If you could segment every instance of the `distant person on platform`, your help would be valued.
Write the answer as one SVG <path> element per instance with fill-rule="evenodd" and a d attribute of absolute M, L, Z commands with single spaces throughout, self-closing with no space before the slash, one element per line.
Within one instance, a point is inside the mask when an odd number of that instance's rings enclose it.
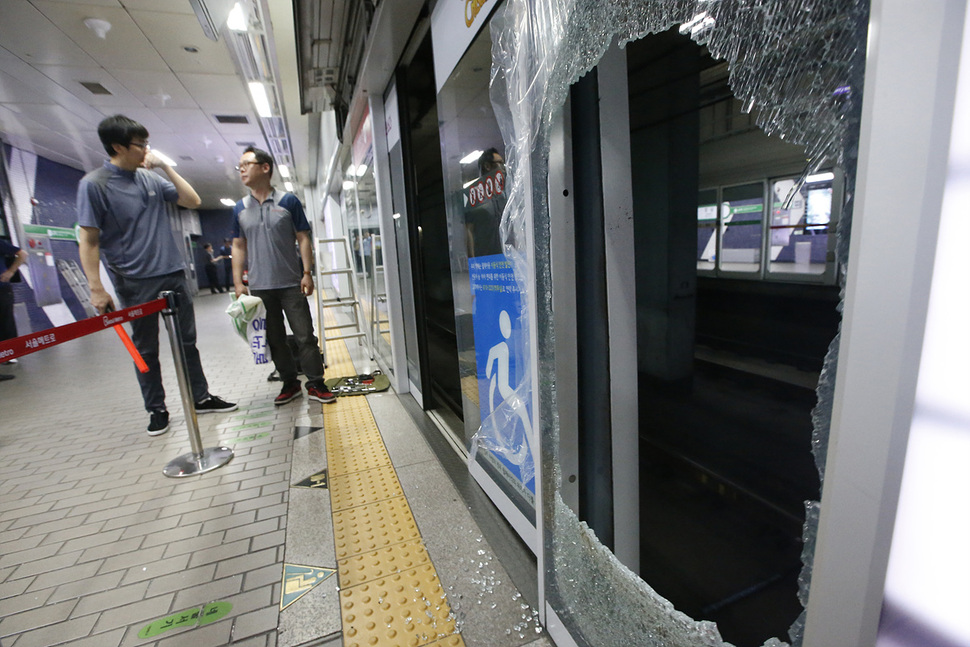
<path fill-rule="evenodd" d="M 223 260 L 223 256 L 214 256 L 213 246 L 209 243 L 205 243 L 203 249 L 205 254 L 204 269 L 211 293 L 215 294 L 218 292 L 226 292 L 225 288 L 220 287 L 218 278 L 217 261 Z"/>
<path fill-rule="evenodd" d="M 202 202 L 194 189 L 167 164 L 151 152 L 146 128 L 121 114 L 104 119 L 98 126 L 99 137 L 109 157 L 102 167 L 85 175 L 79 183 L 77 201 L 80 258 L 91 292 L 91 303 L 102 315 L 115 307 L 100 278 L 99 263 L 102 252 L 121 305 L 128 307 L 157 299 L 160 291 L 175 291 L 178 308 L 178 322 L 197 414 L 233 411 L 238 406 L 210 394 L 196 345 L 196 328 L 193 304 L 184 273 L 185 263 L 171 226 L 168 203 L 175 203 L 186 208 L 197 208 Z M 150 420 L 147 431 L 151 437 L 167 432 L 169 419 L 159 363 L 158 314 L 132 320 L 132 340 L 150 369 L 147 373 L 136 372 Z M 155 168 L 162 169 L 168 180 L 153 172 Z"/>
<path fill-rule="evenodd" d="M 26 262 L 28 258 L 27 252 L 0 238 L 0 341 L 4 341 L 18 337 L 14 312 L 14 295 L 11 283 L 17 274 L 18 268 Z M 0 382 L 14 379 L 14 375 L 0 375 Z M 16 358 L 1 363 L 6 364 L 17 364 Z M 8 266 L 8 257 L 10 261 Z"/>
<path fill-rule="evenodd" d="M 231 290 L 233 286 L 233 273 L 231 256 L 232 254 L 232 240 L 229 238 L 225 238 L 222 245 L 219 249 L 219 254 L 222 261 L 223 278 L 222 279 L 222 291 L 227 292 Z"/>
<path fill-rule="evenodd" d="M 268 152 L 254 147 L 245 150 L 238 167 L 242 183 L 251 191 L 234 206 L 232 262 L 236 298 L 246 293 L 247 288 L 243 283 L 243 272 L 248 263 L 248 292 L 262 299 L 266 310 L 266 327 L 267 341 L 283 386 L 273 404 L 281 405 L 302 396 L 302 387 L 297 375 L 297 365 L 287 342 L 284 316 L 294 334 L 298 349 L 300 364 L 307 379 L 306 388 L 309 399 L 327 403 L 335 402 L 336 398 L 324 383 L 324 368 L 307 301 L 314 289 L 312 274 L 313 255 L 309 224 L 299 199 L 291 193 L 276 190 L 271 183 L 275 161 Z"/>

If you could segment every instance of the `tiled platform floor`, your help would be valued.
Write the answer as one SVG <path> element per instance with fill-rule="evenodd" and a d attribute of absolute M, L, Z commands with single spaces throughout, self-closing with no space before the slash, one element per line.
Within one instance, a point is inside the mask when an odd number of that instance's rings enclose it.
<path fill-rule="evenodd" d="M 0 644 L 4 647 L 112 647 L 121 645 L 288 647 L 343 644 L 335 575 L 280 611 L 284 563 L 336 569 L 330 501 L 317 491 L 290 486 L 328 466 L 322 405 L 302 399 L 278 408 L 270 403 L 280 384 L 266 381 L 269 368 L 253 366 L 244 342 L 233 335 L 225 313 L 226 295 L 200 295 L 196 302 L 201 354 L 212 392 L 239 403 L 238 412 L 199 416 L 203 446 L 232 446 L 236 455 L 228 465 L 200 477 L 168 479 L 160 471 L 169 461 L 190 450 L 171 361 L 162 362 L 173 426 L 167 434 L 150 439 L 145 432 L 147 421 L 127 354 L 114 334 L 105 331 L 22 358 L 18 365 L 0 367 L 17 379 L 0 383 L 0 595 Z M 492 646 L 551 645 L 536 627 L 532 610 L 524 604 L 445 472 L 408 415 L 399 396 L 391 392 L 365 396 L 466 645 Z M 213 622 L 166 628 L 165 618 L 213 602 L 228 602 L 232 610 Z M 356 346 L 350 348 L 359 371 L 372 369 Z"/>

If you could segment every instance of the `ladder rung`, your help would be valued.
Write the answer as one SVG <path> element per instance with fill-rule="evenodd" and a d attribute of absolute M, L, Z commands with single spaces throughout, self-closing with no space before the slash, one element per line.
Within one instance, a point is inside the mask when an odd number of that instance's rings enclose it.
<path fill-rule="evenodd" d="M 350 324 L 345 324 L 329 326 L 325 326 L 323 330 L 333 330 L 347 328 L 357 328 L 359 327 L 357 323 L 348 323 Z"/>
<path fill-rule="evenodd" d="M 340 335 L 327 337 L 327 341 L 331 341 L 345 339 L 365 337 L 365 333 L 361 332 L 353 333 L 344 335 Z"/>

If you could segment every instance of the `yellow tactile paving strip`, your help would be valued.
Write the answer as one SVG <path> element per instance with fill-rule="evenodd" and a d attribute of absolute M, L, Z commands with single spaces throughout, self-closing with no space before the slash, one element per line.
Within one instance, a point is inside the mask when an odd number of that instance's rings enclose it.
<path fill-rule="evenodd" d="M 452 612 L 427 552 L 365 396 L 347 396 L 323 407 L 328 463 L 328 471 L 338 572 L 344 647 L 380 646 L 385 647 L 464 647 Z M 343 339 L 326 344 L 327 372 L 332 377 L 357 374 Z M 328 311 L 325 316 L 327 326 L 337 323 Z"/>

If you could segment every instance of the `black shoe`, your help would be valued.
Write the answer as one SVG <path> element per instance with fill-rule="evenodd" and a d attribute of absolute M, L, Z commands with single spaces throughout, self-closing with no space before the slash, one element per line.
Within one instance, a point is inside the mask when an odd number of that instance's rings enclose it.
<path fill-rule="evenodd" d="M 302 397 L 302 386 L 300 380 L 285 383 L 280 393 L 274 400 L 274 404 L 278 406 L 289 402 L 299 397 Z"/>
<path fill-rule="evenodd" d="M 236 403 L 227 402 L 216 396 L 211 396 L 204 401 L 195 403 L 196 414 L 220 412 L 228 412 L 236 410 L 238 408 Z"/>
<path fill-rule="evenodd" d="M 325 384 L 322 380 L 318 383 L 314 384 L 307 384 L 306 388 L 309 399 L 324 403 L 332 403 L 336 401 L 336 397 Z"/>
<path fill-rule="evenodd" d="M 0 381 L 6 381 L 11 380 L 15 378 L 16 377 L 12 375 L 0 374 Z"/>
<path fill-rule="evenodd" d="M 157 436 L 165 433 L 169 427 L 169 414 L 166 410 L 150 411 L 150 421 L 147 430 L 148 436 Z"/>

